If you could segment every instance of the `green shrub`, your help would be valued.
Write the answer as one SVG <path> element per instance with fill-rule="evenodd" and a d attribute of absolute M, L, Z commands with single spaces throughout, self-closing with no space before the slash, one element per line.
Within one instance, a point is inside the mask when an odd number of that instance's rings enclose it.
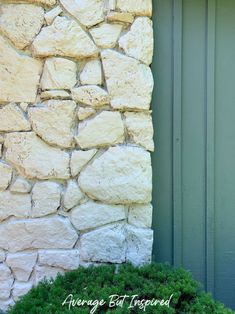
<path fill-rule="evenodd" d="M 192 279 L 191 274 L 185 270 L 172 268 L 170 265 L 154 264 L 136 268 L 128 264 L 119 266 L 118 269 L 111 265 L 105 266 L 82 268 L 67 273 L 63 276 L 59 275 L 54 282 L 44 281 L 34 288 L 25 296 L 17 302 L 15 306 L 9 311 L 9 314 L 46 314 L 75 313 L 86 314 L 90 313 L 92 306 L 74 307 L 69 308 L 69 304 L 61 305 L 68 295 L 73 294 L 73 299 L 90 300 L 104 300 L 105 304 L 97 309 L 94 313 L 122 314 L 133 313 L 133 314 L 140 313 L 183 313 L 212 314 L 235 313 L 231 310 L 227 309 L 220 303 L 214 301 L 210 295 L 202 291 L 198 283 Z M 169 308 L 166 302 L 163 306 L 158 305 L 154 306 L 146 306 L 145 312 L 137 306 L 133 308 L 129 308 L 132 295 L 138 295 L 138 300 L 150 300 L 154 299 L 167 301 L 171 296 Z M 109 296 L 115 294 L 120 296 L 125 295 L 130 296 L 123 302 L 122 306 L 109 307 Z"/>

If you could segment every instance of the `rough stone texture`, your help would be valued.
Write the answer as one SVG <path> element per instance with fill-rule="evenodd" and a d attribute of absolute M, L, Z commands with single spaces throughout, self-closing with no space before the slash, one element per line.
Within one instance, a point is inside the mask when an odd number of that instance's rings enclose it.
<path fill-rule="evenodd" d="M 46 182 L 37 182 L 34 186 L 32 192 L 32 217 L 40 217 L 48 215 L 56 212 L 60 205 L 61 193 L 61 188 L 59 184 L 54 182 L 50 182 L 44 181 Z"/>
<path fill-rule="evenodd" d="M 122 54 L 115 51 L 109 50 L 104 50 L 101 54 L 102 58 L 108 91 L 110 95 L 111 99 L 111 106 L 116 109 L 136 109 L 140 110 L 149 109 L 150 105 L 152 92 L 153 88 L 153 79 L 151 71 L 149 67 L 132 58 L 126 56 Z"/>
<path fill-rule="evenodd" d="M 36 263 L 37 257 L 37 253 L 35 252 L 31 252 L 33 253 L 8 253 L 6 261 L 7 265 L 11 268 L 15 278 L 20 281 L 26 282 L 28 281 L 31 274 Z"/>
<path fill-rule="evenodd" d="M 118 12 L 112 11 L 107 14 L 107 20 L 111 22 L 118 22 L 127 23 L 131 23 L 134 21 L 134 17 L 133 14 L 126 12 Z"/>
<path fill-rule="evenodd" d="M 81 107 L 78 110 L 78 119 L 81 121 L 91 116 L 96 113 L 96 110 L 92 108 L 86 107 L 87 108 Z"/>
<path fill-rule="evenodd" d="M 1 4 L 0 19 L 0 32 L 10 39 L 15 46 L 19 49 L 23 49 L 31 43 L 34 38 L 39 32 L 43 24 L 44 16 L 44 11 L 41 7 L 31 4 Z"/>
<path fill-rule="evenodd" d="M 128 223 L 133 225 L 137 227 L 144 228 L 151 228 L 152 222 L 152 205 L 150 204 L 143 204 L 135 205 L 136 204 L 129 206 Z"/>
<path fill-rule="evenodd" d="M 10 298 L 6 300 L 0 300 L 0 307 L 2 311 L 6 311 L 10 308 L 9 307 L 14 305 L 15 303 L 13 299 L 11 298 Z"/>
<path fill-rule="evenodd" d="M 63 12 L 62 8 L 60 6 L 56 6 L 56 7 L 46 13 L 45 16 L 44 15 L 47 25 L 51 25 L 54 20 L 57 16 Z"/>
<path fill-rule="evenodd" d="M 105 23 L 91 29 L 90 32 L 97 46 L 101 48 L 114 48 L 116 45 L 118 39 L 122 31 L 123 26 L 119 24 L 113 24 Z"/>
<path fill-rule="evenodd" d="M 53 267 L 47 266 L 43 266 L 37 265 L 35 268 L 35 283 L 37 284 L 41 281 L 45 279 L 49 280 L 53 279 L 52 280 L 56 278 L 58 274 L 63 274 L 64 272 L 64 270 L 60 268 Z"/>
<path fill-rule="evenodd" d="M 91 27 L 91 26 L 95 25 L 104 20 L 104 12 L 103 14 L 104 6 L 104 0 L 60 0 L 61 3 L 68 12 L 74 17 L 82 24 L 87 27 Z"/>
<path fill-rule="evenodd" d="M 154 151 L 153 131 L 153 127 L 151 115 L 150 113 L 141 113 L 127 112 L 124 114 L 125 118 L 125 122 L 127 129 L 128 133 L 131 138 L 135 143 L 140 145 L 150 151 Z"/>
<path fill-rule="evenodd" d="M 0 191 L 6 190 L 10 183 L 12 178 L 12 168 L 8 165 L 2 162 L 0 162 Z"/>
<path fill-rule="evenodd" d="M 29 292 L 29 290 L 33 287 L 33 283 L 31 282 L 26 282 L 28 283 L 24 282 L 25 283 L 21 282 L 14 282 L 12 295 L 14 300 L 15 301 L 16 301 L 21 297 Z"/>
<path fill-rule="evenodd" d="M 119 143 L 123 143 L 124 139 L 124 127 L 120 113 L 117 112 L 103 111 L 91 120 L 85 121 L 79 125 L 78 134 L 76 137 L 76 140 L 78 144 L 82 149 L 103 146 L 114 145 Z"/>
<path fill-rule="evenodd" d="M 39 253 L 39 261 L 38 261 L 40 265 L 44 265 L 61 268 L 65 270 L 73 270 L 78 268 L 79 264 L 79 250 L 75 249 L 73 250 L 40 250 Z"/>
<path fill-rule="evenodd" d="M 126 217 L 125 210 L 124 206 L 120 205 L 111 205 L 99 203 L 91 201 L 89 201 L 73 209 L 71 213 L 71 220 L 76 229 L 83 231 L 84 230 L 98 227 L 109 223 L 116 222 L 120 220 L 124 220 Z"/>
<path fill-rule="evenodd" d="M 0 102 L 34 102 L 36 98 L 36 94 L 40 77 L 41 69 L 42 65 L 41 61 L 37 60 L 25 55 L 17 53 L 0 35 L 0 77 L 5 79 L 0 79 Z"/>
<path fill-rule="evenodd" d="M 21 194 L 14 194 L 9 191 L 2 191 L 4 192 L 0 192 L 0 221 L 4 220 L 9 217 L 11 216 L 19 218 L 24 218 L 29 217 L 31 209 L 31 199 L 30 195 L 25 194 L 19 195 Z"/>
<path fill-rule="evenodd" d="M 32 188 L 32 184 L 28 181 L 23 178 L 19 177 L 17 177 L 14 183 L 11 185 L 10 190 L 11 192 L 16 193 L 30 193 L 30 192 Z"/>
<path fill-rule="evenodd" d="M 148 65 L 151 64 L 153 55 L 153 31 L 152 22 L 149 18 L 145 17 L 138 17 L 132 25 L 130 31 L 119 39 L 119 46 L 124 50 L 126 54 L 139 60 Z"/>
<path fill-rule="evenodd" d="M 54 55 L 71 57 L 77 59 L 89 57 L 97 56 L 98 52 L 97 48 L 88 35 L 81 27 L 78 23 L 65 17 L 57 16 L 52 25 L 43 28 L 39 34 L 33 42 L 32 46 L 34 55 L 40 57 L 52 56 Z"/>
<path fill-rule="evenodd" d="M 100 60 L 96 59 L 97 60 L 92 60 L 86 63 L 80 75 L 80 81 L 82 85 L 101 85 L 103 81 L 102 74 L 101 64 Z"/>
<path fill-rule="evenodd" d="M 52 6 L 56 4 L 56 0 L 23 0 L 26 2 L 37 3 L 42 5 L 46 5 L 44 6 L 48 7 Z"/>
<path fill-rule="evenodd" d="M 19 106 L 24 112 L 28 112 L 27 111 L 29 104 L 25 102 L 21 102 L 19 105 Z"/>
<path fill-rule="evenodd" d="M 2 303 L 2 300 L 7 300 L 10 296 L 12 286 L 14 279 L 8 266 L 4 264 L 0 264 L 0 300 Z"/>
<path fill-rule="evenodd" d="M 32 124 L 32 128 L 40 137 L 48 143 L 54 145 L 67 148 L 71 147 L 73 143 L 73 137 L 75 121 L 75 112 L 76 106 L 75 102 L 68 100 L 50 100 L 45 103 L 37 107 L 31 107 L 29 110 L 29 118 Z"/>
<path fill-rule="evenodd" d="M 84 104 L 89 105 L 93 107 L 101 107 L 105 105 L 109 104 L 109 96 L 107 92 L 105 90 L 98 86 L 94 85 L 89 85 L 85 86 L 81 86 L 77 88 L 72 89 L 72 96 L 75 101 L 80 102 Z"/>
<path fill-rule="evenodd" d="M 59 149 L 55 148 L 49 146 L 36 136 L 36 134 L 32 132 L 27 133 L 11 133 L 6 136 L 5 145 L 7 149 L 6 153 L 6 157 L 7 161 L 11 162 L 14 166 L 22 175 L 30 178 L 47 179 L 52 179 L 56 178 L 61 179 L 65 179 L 69 178 L 69 155 L 65 152 Z"/>
<path fill-rule="evenodd" d="M 50 90 L 46 91 L 43 91 L 40 96 L 42 100 L 55 99 L 69 99 L 71 98 L 70 94 L 66 91 L 62 90 Z"/>
<path fill-rule="evenodd" d="M 124 226 L 120 224 L 116 224 L 114 225 L 108 226 L 86 233 L 81 236 L 81 241 L 80 256 L 82 260 L 87 261 L 97 262 L 102 262 L 121 263 L 125 261 L 125 257 L 126 247 Z"/>
<path fill-rule="evenodd" d="M 80 173 L 81 171 L 95 155 L 97 152 L 97 150 L 96 149 L 93 149 L 85 151 L 78 150 L 80 151 L 75 151 L 72 153 L 70 165 L 71 171 L 72 176 L 74 177 Z"/>
<path fill-rule="evenodd" d="M 124 146 L 120 146 L 118 147 L 111 147 L 102 155 L 94 160 L 91 165 L 88 165 L 80 175 L 79 179 L 79 183 L 82 190 L 84 192 L 90 197 L 101 201 L 114 204 L 147 203 L 151 201 L 152 184 L 151 163 L 150 154 L 138 147 Z"/>
<path fill-rule="evenodd" d="M 0 262 L 6 261 L 5 260 L 6 255 L 5 252 L 3 250 L 0 250 Z"/>
<path fill-rule="evenodd" d="M 84 195 L 78 186 L 76 182 L 71 180 L 72 181 L 69 181 L 65 192 L 64 195 L 64 206 L 66 211 L 69 210 L 77 205 L 84 199 Z"/>
<path fill-rule="evenodd" d="M 0 126 L 0 130 L 1 132 L 22 131 L 29 131 L 31 128 L 30 124 L 24 115 L 22 111 L 16 104 L 12 103 L 1 107 L 0 108 L 0 122 L 1 120 Z"/>
<path fill-rule="evenodd" d="M 127 233 L 126 239 L 127 243 L 126 260 L 131 263 L 135 265 L 140 265 L 145 264 L 151 262 L 152 252 L 153 236 L 153 232 L 151 229 L 147 229 L 137 228 L 133 226 L 127 225 L 126 231 Z"/>
<path fill-rule="evenodd" d="M 134 0 L 117 0 L 116 4 L 116 8 L 124 12 L 129 12 L 137 15 L 141 15 L 151 16 L 152 14 L 152 0 L 138 0 L 132 1 Z"/>
<path fill-rule="evenodd" d="M 0 225 L 0 247 L 7 250 L 11 252 L 15 252 L 30 249 L 68 249 L 73 247 L 77 240 L 78 236 L 68 219 L 56 217 L 50 218 L 44 218 L 10 221 L 6 223 Z"/>
<path fill-rule="evenodd" d="M 77 66 L 75 62 L 63 58 L 59 58 L 51 57 L 53 58 L 48 58 L 45 63 L 41 80 L 41 87 L 43 90 L 48 89 L 70 89 L 75 86 L 76 82 L 76 76 Z"/>

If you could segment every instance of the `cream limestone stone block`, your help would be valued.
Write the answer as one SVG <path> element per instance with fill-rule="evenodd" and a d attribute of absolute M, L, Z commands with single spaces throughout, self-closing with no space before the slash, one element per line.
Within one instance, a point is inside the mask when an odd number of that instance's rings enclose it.
<path fill-rule="evenodd" d="M 116 0 L 109 0 L 108 3 L 108 9 L 111 10 L 115 10 L 116 8 Z"/>
<path fill-rule="evenodd" d="M 131 262 L 133 264 L 137 266 L 149 263 L 151 262 L 152 254 L 153 236 L 153 232 L 151 229 L 141 228 L 137 228 L 133 226 L 127 224 L 126 229 L 126 241 L 127 245 L 126 258 L 127 262 Z"/>
<path fill-rule="evenodd" d="M 0 134 L 0 143 L 3 144 L 4 142 L 4 135 L 2 134 Z"/>
<path fill-rule="evenodd" d="M 132 13 L 136 15 L 147 16 L 151 16 L 152 14 L 152 0 L 134 0 L 136 1 L 130 0 L 117 0 L 117 4 L 116 5 L 117 9 L 118 9 L 124 12 L 128 12 Z"/>
<path fill-rule="evenodd" d="M 74 87 L 76 83 L 76 75 L 77 67 L 76 63 L 70 60 L 62 58 L 58 58 L 52 57 L 54 58 L 48 58 L 45 63 L 41 80 L 41 87 L 43 90 L 48 89 L 70 89 Z"/>
<path fill-rule="evenodd" d="M 39 258 L 38 262 L 40 265 L 44 265 L 61 268 L 65 270 L 73 270 L 78 268 L 79 266 L 79 251 L 78 249 L 75 249 L 71 250 L 40 250 L 39 253 Z"/>
<path fill-rule="evenodd" d="M 1 132 L 22 131 L 29 131 L 31 128 L 30 124 L 24 115 L 22 111 L 16 104 L 12 103 L 7 105 L 0 107 L 0 122 L 1 120 L 0 126 L 0 130 Z"/>
<path fill-rule="evenodd" d="M 44 142 L 33 132 L 27 132 L 25 133 L 11 133 L 6 136 L 5 145 L 7 149 L 6 152 L 6 160 L 13 164 L 14 166 L 22 176 L 34 179 L 68 179 L 70 175 L 69 170 L 69 154 L 57 148 L 51 147 Z"/>
<path fill-rule="evenodd" d="M 0 264 L 0 300 L 6 300 L 10 297 L 12 285 L 14 281 L 14 279 L 8 266 L 4 264 Z"/>
<path fill-rule="evenodd" d="M 118 52 L 111 50 L 105 50 L 101 53 L 107 86 L 108 91 L 111 99 L 111 106 L 116 109 L 131 109 L 142 110 L 149 109 L 150 105 L 153 88 L 153 77 L 150 69 L 147 65 L 142 64 L 137 60 L 126 56 Z"/>
<path fill-rule="evenodd" d="M 19 104 L 19 106 L 24 112 L 28 112 L 27 111 L 29 104 L 24 102 L 23 102 Z"/>
<path fill-rule="evenodd" d="M 89 30 L 97 46 L 101 48 L 114 48 L 116 45 L 118 38 L 119 38 L 122 31 L 123 26 L 119 24 L 114 24 L 104 23 L 100 25 Z"/>
<path fill-rule="evenodd" d="M 125 12 L 120 12 L 112 11 L 107 14 L 107 20 L 110 22 L 116 22 L 129 23 L 129 24 L 133 23 L 134 19 L 134 18 L 133 14 Z"/>
<path fill-rule="evenodd" d="M 64 270 L 60 268 L 54 267 L 44 266 L 36 265 L 35 270 L 35 283 L 37 284 L 45 279 L 50 280 L 52 280 L 56 278 L 58 274 L 64 274 Z"/>
<path fill-rule="evenodd" d="M 120 112 L 103 111 L 92 119 L 79 124 L 78 135 L 76 136 L 76 140 L 78 144 L 82 149 L 95 147 L 99 147 L 118 144 L 124 142 L 124 127 Z"/>
<path fill-rule="evenodd" d="M 10 183 L 12 178 L 12 168 L 8 165 L 3 162 L 0 162 L 0 191 L 6 190 Z"/>
<path fill-rule="evenodd" d="M 5 260 L 6 255 L 5 252 L 3 250 L 0 250 L 0 262 L 6 261 Z"/>
<path fill-rule="evenodd" d="M 66 211 L 69 210 L 77 205 L 84 199 L 84 195 L 80 189 L 77 184 L 77 182 L 71 180 L 70 182 L 69 180 L 64 196 L 64 206 Z"/>
<path fill-rule="evenodd" d="M 111 147 L 99 157 L 98 157 L 82 171 L 79 177 L 79 184 L 83 192 L 87 194 L 90 198 L 107 203 L 114 204 L 148 203 L 151 201 L 152 185 L 152 175 L 150 154 L 141 148 L 129 146 L 118 146 L 116 147 Z"/>
<path fill-rule="evenodd" d="M 152 205 L 150 204 L 143 204 L 136 205 L 134 204 L 129 207 L 128 222 L 128 223 L 137 227 L 144 228 L 151 228 L 152 222 Z"/>
<path fill-rule="evenodd" d="M 128 134 L 133 141 L 137 144 L 138 144 L 150 151 L 154 151 L 153 131 L 153 127 L 151 115 L 150 113 L 142 113 L 127 112 L 123 115 L 125 115 L 125 123 L 127 128 Z"/>
<path fill-rule="evenodd" d="M 0 308 L 2 311 L 6 311 L 10 308 L 9 307 L 14 305 L 15 303 L 13 299 L 11 298 L 10 298 L 6 300 L 0 300 Z"/>
<path fill-rule="evenodd" d="M 88 57 L 94 57 L 98 55 L 98 50 L 97 48 L 86 32 L 82 29 L 80 25 L 74 21 L 65 17 L 57 16 L 52 25 L 43 28 L 39 34 L 33 42 L 32 47 L 34 55 L 40 57 L 52 56 L 54 55 L 61 56 L 65 56 L 77 59 L 80 59 Z"/>
<path fill-rule="evenodd" d="M 0 36 L 0 77 L 5 79 L 0 79 L 0 102 L 35 102 L 42 66 L 42 62 L 25 55 L 20 54 L 16 51 Z"/>
<path fill-rule="evenodd" d="M 76 104 L 74 101 L 66 100 L 50 100 L 46 102 L 39 105 L 41 106 L 31 107 L 28 111 L 33 130 L 44 140 L 48 143 L 54 145 L 64 148 L 70 148 L 73 144 L 74 132 L 76 113 L 75 114 Z"/>
<path fill-rule="evenodd" d="M 36 263 L 37 258 L 37 254 L 36 252 L 28 253 L 23 252 L 21 253 L 10 253 L 8 254 L 6 259 L 6 263 L 11 269 L 13 273 L 15 278 L 20 281 L 26 282 L 28 281 L 31 274 Z"/>
<path fill-rule="evenodd" d="M 150 65 L 152 61 L 153 53 L 153 31 L 152 22 L 149 18 L 145 17 L 138 17 L 134 22 L 131 27 L 130 31 L 119 39 L 119 46 L 124 50 L 126 54 L 139 60 L 148 65 Z"/>
<path fill-rule="evenodd" d="M 43 5 L 47 7 L 50 7 L 56 4 L 56 0 L 23 0 L 26 2 L 37 3 Z"/>
<path fill-rule="evenodd" d="M 43 182 L 36 182 L 33 188 L 32 193 L 32 217 L 40 217 L 45 216 L 49 214 L 55 213 L 60 206 L 61 194 L 61 189 L 59 184 L 54 182 L 51 182 L 45 181 Z"/>
<path fill-rule="evenodd" d="M 32 188 L 32 184 L 28 181 L 21 177 L 17 177 L 14 183 L 11 185 L 10 190 L 11 192 L 16 193 L 30 193 L 30 192 Z"/>
<path fill-rule="evenodd" d="M 19 298 L 23 296 L 29 292 L 33 286 L 33 283 L 31 282 L 19 282 L 15 281 L 13 287 L 12 296 L 14 300 L 15 301 L 19 300 Z"/>
<path fill-rule="evenodd" d="M 69 99 L 71 98 L 70 94 L 66 91 L 62 90 L 50 90 L 46 91 L 43 91 L 40 96 L 42 100 L 55 99 Z"/>
<path fill-rule="evenodd" d="M 11 270 L 10 269 L 6 264 L 2 263 L 0 265 L 0 281 L 4 281 L 12 278 Z"/>
<path fill-rule="evenodd" d="M 95 262 L 123 263 L 125 260 L 125 255 L 126 247 L 125 236 L 124 225 L 120 224 L 114 224 L 116 225 L 106 226 L 101 228 L 84 234 L 81 237 L 80 243 L 81 247 L 80 250 L 80 254 L 81 260 Z"/>
<path fill-rule="evenodd" d="M 0 221 L 2 221 L 11 216 L 13 216 L 19 218 L 24 218 L 29 217 L 31 209 L 31 199 L 30 195 L 26 194 L 14 194 L 9 191 L 2 191 L 4 192 L 0 192 Z"/>
<path fill-rule="evenodd" d="M 75 88 L 72 89 L 72 97 L 76 102 L 80 102 L 86 105 L 88 105 L 96 108 L 97 107 L 101 107 L 109 104 L 110 102 L 109 96 L 107 92 L 108 91 L 106 91 L 100 87 L 95 85 L 85 85 L 87 86 L 82 86 Z"/>
<path fill-rule="evenodd" d="M 72 154 L 70 163 L 71 173 L 73 177 L 74 177 L 80 173 L 81 171 L 89 162 L 95 155 L 97 153 L 97 149 L 93 149 L 85 151 L 78 150 L 80 151 L 73 151 Z"/>
<path fill-rule="evenodd" d="M 92 60 L 87 62 L 84 67 L 80 75 L 80 81 L 82 85 L 102 85 L 103 81 L 102 74 L 101 64 L 100 60 L 96 59 L 97 60 Z"/>
<path fill-rule="evenodd" d="M 104 0 L 60 0 L 61 3 L 66 10 L 82 24 L 87 27 L 90 27 L 99 23 L 103 21 L 104 19 Z"/>
<path fill-rule="evenodd" d="M 56 7 L 49 11 L 45 14 L 45 18 L 47 25 L 53 24 L 52 23 L 57 16 L 63 12 L 62 8 L 60 6 L 56 6 Z"/>
<path fill-rule="evenodd" d="M 78 238 L 78 236 L 76 232 L 67 218 L 57 217 L 51 217 L 49 218 L 42 218 L 21 220 L 11 221 L 1 224 L 0 225 L 0 247 L 10 252 L 16 252 L 28 249 L 68 249 L 73 248 Z"/>
<path fill-rule="evenodd" d="M 89 201 L 73 209 L 71 213 L 71 221 L 75 228 L 82 231 L 87 229 L 94 228 L 110 223 L 115 222 L 126 219 L 125 209 L 123 205 L 111 205 L 93 202 L 94 201 Z"/>
<path fill-rule="evenodd" d="M 44 11 L 41 7 L 31 4 L 2 4 L 0 14 L 0 32 L 10 39 L 13 44 L 19 49 L 23 49 L 31 43 L 34 38 L 39 32 L 43 24 L 44 16 Z"/>
<path fill-rule="evenodd" d="M 85 107 L 80 107 L 78 110 L 78 119 L 81 121 L 95 114 L 96 112 L 96 110 L 92 108 L 87 107 L 83 108 Z"/>

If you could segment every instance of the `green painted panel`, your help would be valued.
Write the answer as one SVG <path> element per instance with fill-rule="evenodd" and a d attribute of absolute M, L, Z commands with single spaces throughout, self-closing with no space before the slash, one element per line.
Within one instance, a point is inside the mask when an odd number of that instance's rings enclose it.
<path fill-rule="evenodd" d="M 155 89 L 152 106 L 155 129 L 156 151 L 153 155 L 154 177 L 154 220 L 155 238 L 154 255 L 156 260 L 162 262 L 167 261 L 175 265 L 181 265 L 193 272 L 194 276 L 202 282 L 207 290 L 213 292 L 216 298 L 235 309 L 235 140 L 235 0 L 156 0 L 154 4 L 155 54 L 153 68 L 155 79 Z"/>

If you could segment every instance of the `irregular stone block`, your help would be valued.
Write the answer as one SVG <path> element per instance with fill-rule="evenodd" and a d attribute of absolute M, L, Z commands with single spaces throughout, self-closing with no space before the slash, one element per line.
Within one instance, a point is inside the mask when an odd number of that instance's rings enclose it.
<path fill-rule="evenodd" d="M 121 115 L 119 112 L 103 111 L 92 119 L 79 124 L 78 135 L 76 136 L 76 140 L 79 146 L 84 149 L 87 148 L 98 147 L 118 144 L 119 143 L 123 143 L 124 139 L 124 125 L 122 121 Z"/>
<path fill-rule="evenodd" d="M 40 217 L 45 216 L 49 214 L 55 213 L 60 206 L 61 192 L 60 186 L 58 183 L 45 181 L 46 182 L 36 182 L 33 188 L 32 193 L 32 217 Z"/>
<path fill-rule="evenodd" d="M 128 134 L 130 137 L 135 143 L 140 145 L 150 151 L 154 151 L 153 131 L 153 127 L 151 115 L 150 113 L 143 113 L 127 112 L 124 114 L 125 118 L 125 122 L 127 129 Z"/>
<path fill-rule="evenodd" d="M 125 237 L 124 226 L 120 224 L 117 224 L 109 226 L 103 227 L 94 231 L 89 232 L 82 235 L 80 245 L 81 243 L 80 255 L 81 259 L 85 261 L 99 262 L 122 263 L 125 261 L 125 256 L 126 248 Z"/>
<path fill-rule="evenodd" d="M 19 177 L 17 177 L 17 178 L 13 184 L 11 185 L 10 190 L 11 192 L 16 193 L 28 193 L 30 192 L 32 188 L 32 184 L 28 181 L 23 178 Z"/>
<path fill-rule="evenodd" d="M 39 259 L 38 261 L 40 265 L 46 265 L 54 267 L 58 267 L 63 269 L 66 270 L 73 270 L 78 268 L 79 266 L 79 250 L 75 249 L 73 250 L 40 250 L 39 253 Z"/>
<path fill-rule="evenodd" d="M 42 57 L 57 55 L 58 56 L 65 56 L 73 58 L 80 59 L 88 57 L 94 57 L 98 55 L 98 50 L 97 48 L 86 32 L 82 29 L 80 25 L 74 21 L 65 17 L 57 16 L 52 25 L 43 28 L 39 34 L 34 40 L 32 46 L 33 52 L 35 56 Z"/>
<path fill-rule="evenodd" d="M 102 85 L 103 80 L 102 75 L 101 63 L 100 60 L 92 60 L 88 62 L 87 62 L 84 67 L 80 75 L 80 81 L 82 85 Z"/>
<path fill-rule="evenodd" d="M 47 25 L 53 24 L 52 23 L 57 16 L 63 12 L 62 8 L 60 6 L 56 6 L 56 7 L 49 11 L 45 14 L 45 18 Z"/>
<path fill-rule="evenodd" d="M 137 227 L 144 228 L 151 228 L 152 222 L 152 205 L 150 204 L 145 204 L 135 205 L 136 204 L 129 206 L 128 223 L 133 225 Z"/>
<path fill-rule="evenodd" d="M 0 262 L 1 262 L 5 261 L 5 257 L 6 257 L 5 251 L 1 250 L 0 251 Z"/>
<path fill-rule="evenodd" d="M 14 300 L 15 301 L 19 300 L 19 298 L 23 296 L 29 292 L 33 286 L 33 283 L 31 282 L 19 282 L 15 281 L 13 287 L 12 296 Z"/>
<path fill-rule="evenodd" d="M 6 300 L 10 297 L 12 285 L 14 281 L 14 279 L 11 273 L 11 272 L 10 268 L 6 265 L 4 264 L 0 264 L 0 300 Z"/>
<path fill-rule="evenodd" d="M 2 311 L 6 311 L 10 308 L 9 307 L 14 305 L 15 303 L 13 299 L 11 298 L 10 298 L 6 300 L 0 300 L 0 308 Z"/>
<path fill-rule="evenodd" d="M 30 124 L 24 115 L 22 111 L 16 104 L 12 103 L 7 105 L 0 107 L 0 120 L 1 122 L 0 127 L 0 131 L 2 132 L 23 131 L 29 131 L 31 128 Z"/>
<path fill-rule="evenodd" d="M 75 62 L 62 58 L 58 58 L 52 57 L 54 58 L 48 58 L 45 63 L 41 80 L 41 87 L 43 90 L 48 89 L 70 89 L 74 87 L 76 83 L 76 76 L 77 66 Z"/>
<path fill-rule="evenodd" d="M 97 152 L 97 150 L 96 149 L 93 149 L 85 151 L 78 150 L 80 151 L 73 151 L 72 154 L 70 163 L 71 173 L 73 177 L 74 177 L 80 173 L 81 171 L 94 156 Z"/>
<path fill-rule="evenodd" d="M 152 22 L 149 18 L 145 17 L 138 17 L 134 22 L 131 27 L 130 31 L 128 32 L 119 39 L 119 46 L 124 50 L 126 54 L 139 60 L 148 65 L 150 65 L 152 61 L 153 53 L 153 31 Z"/>
<path fill-rule="evenodd" d="M 68 219 L 59 217 L 53 217 L 51 218 L 44 218 L 10 221 L 6 223 L 0 225 L 0 247 L 11 252 L 15 252 L 24 250 L 29 249 L 68 249 L 72 248 L 75 244 L 78 238 L 78 236 Z"/>
<path fill-rule="evenodd" d="M 109 223 L 116 222 L 120 220 L 124 220 L 126 217 L 125 210 L 124 206 L 120 205 L 111 205 L 93 202 L 94 201 L 89 201 L 73 209 L 71 213 L 71 221 L 75 228 L 79 230 L 84 230 L 101 226 Z"/>
<path fill-rule="evenodd" d="M 17 4 L 1 4 L 0 21 L 0 29 L 1 33 L 8 37 L 15 46 L 19 49 L 23 49 L 31 43 L 33 39 L 39 32 L 43 24 L 44 16 L 44 11 L 41 7 L 31 4 Z"/>
<path fill-rule="evenodd" d="M 71 0 L 60 0 L 61 3 L 68 12 L 74 17 L 82 24 L 87 27 L 90 27 L 99 23 L 103 21 L 104 19 L 104 0 L 75 0 L 77 1 Z"/>
<path fill-rule="evenodd" d="M 8 165 L 2 162 L 0 162 L 0 191 L 6 190 L 10 183 L 12 178 L 12 168 Z"/>
<path fill-rule="evenodd" d="M 66 91 L 62 90 L 49 90 L 47 91 L 43 91 L 40 96 L 40 97 L 42 100 L 55 99 L 69 99 L 71 98 L 70 94 Z"/>
<path fill-rule="evenodd" d="M 7 265 L 11 268 L 15 278 L 20 281 L 26 282 L 28 281 L 31 274 L 36 263 L 37 257 L 37 253 L 35 252 L 31 252 L 33 253 L 8 253 L 6 261 Z"/>
<path fill-rule="evenodd" d="M 42 62 L 25 55 L 17 53 L 13 48 L 8 45 L 6 41 L 0 35 L 0 77 L 5 78 L 0 80 L 0 102 L 35 102 L 41 71 L 42 66 Z"/>
<path fill-rule="evenodd" d="M 116 7 L 118 9 L 124 12 L 128 12 L 132 13 L 136 15 L 147 16 L 151 16 L 152 14 L 152 0 L 134 0 L 136 1 L 130 0 L 117 0 Z"/>
<path fill-rule="evenodd" d="M 104 23 L 100 25 L 89 30 L 97 46 L 101 48 L 114 48 L 122 31 L 123 26 L 119 24 L 114 24 Z"/>
<path fill-rule="evenodd" d="M 116 204 L 149 203 L 151 200 L 152 184 L 151 161 L 150 154 L 141 148 L 129 146 L 120 146 L 116 147 L 111 147 L 99 157 L 98 157 L 82 171 L 79 177 L 79 184 L 83 192 L 87 194 L 91 198 L 107 203 Z"/>
<path fill-rule="evenodd" d="M 26 133 L 11 133 L 6 136 L 5 145 L 7 149 L 6 154 L 6 160 L 12 163 L 19 172 L 23 176 L 31 178 L 44 179 L 68 179 L 70 175 L 69 172 L 69 155 L 65 152 L 57 148 L 51 147 L 38 138 L 34 132 L 28 132 Z"/>
<path fill-rule="evenodd" d="M 31 199 L 30 195 L 24 194 L 14 194 L 9 191 L 3 191 L 5 192 L 0 192 L 0 221 L 4 220 L 9 217 L 12 216 L 19 218 L 29 217 L 31 210 Z"/>
<path fill-rule="evenodd" d="M 45 266 L 36 265 L 35 270 L 35 283 L 37 284 L 45 279 L 50 280 L 52 280 L 56 278 L 58 274 L 64 274 L 64 270 L 60 268 Z"/>
<path fill-rule="evenodd" d="M 105 90 L 98 86 L 94 85 L 89 85 L 85 86 L 82 86 L 75 88 L 72 89 L 72 96 L 75 101 L 80 102 L 84 104 L 89 105 L 93 107 L 101 107 L 105 105 L 109 104 L 110 101 L 108 93 Z"/>
<path fill-rule="evenodd" d="M 31 107 L 28 112 L 29 112 L 29 118 L 32 124 L 33 130 L 43 139 L 50 144 L 58 146 L 64 148 L 70 148 L 73 144 L 74 130 L 76 114 L 75 115 L 76 103 L 69 100 L 50 100 L 37 107 Z"/>
<path fill-rule="evenodd" d="M 107 86 L 108 91 L 111 98 L 111 106 L 116 109 L 133 109 L 142 110 L 149 109 L 150 105 L 152 92 L 153 88 L 153 79 L 151 71 L 149 67 L 132 58 L 126 56 L 118 52 L 110 50 L 104 50 L 101 54 L 102 58 Z"/>
<path fill-rule="evenodd" d="M 70 182 L 69 180 L 64 196 L 64 204 L 65 210 L 69 210 L 77 205 L 84 199 L 84 195 L 78 186 L 76 182 L 71 180 Z"/>
<path fill-rule="evenodd" d="M 107 16 L 107 20 L 111 22 L 116 22 L 129 23 L 129 24 L 133 23 L 134 19 L 134 18 L 133 14 L 126 12 L 110 11 L 112 12 L 108 12 Z"/>
<path fill-rule="evenodd" d="M 88 108 L 80 107 L 78 110 L 78 119 L 81 121 L 91 116 L 96 113 L 96 110 L 92 108 Z"/>
<path fill-rule="evenodd" d="M 44 6 L 48 7 L 52 6 L 56 4 L 56 0 L 25 0 L 25 2 L 29 2 L 36 3 L 43 5 L 46 5 Z"/>

